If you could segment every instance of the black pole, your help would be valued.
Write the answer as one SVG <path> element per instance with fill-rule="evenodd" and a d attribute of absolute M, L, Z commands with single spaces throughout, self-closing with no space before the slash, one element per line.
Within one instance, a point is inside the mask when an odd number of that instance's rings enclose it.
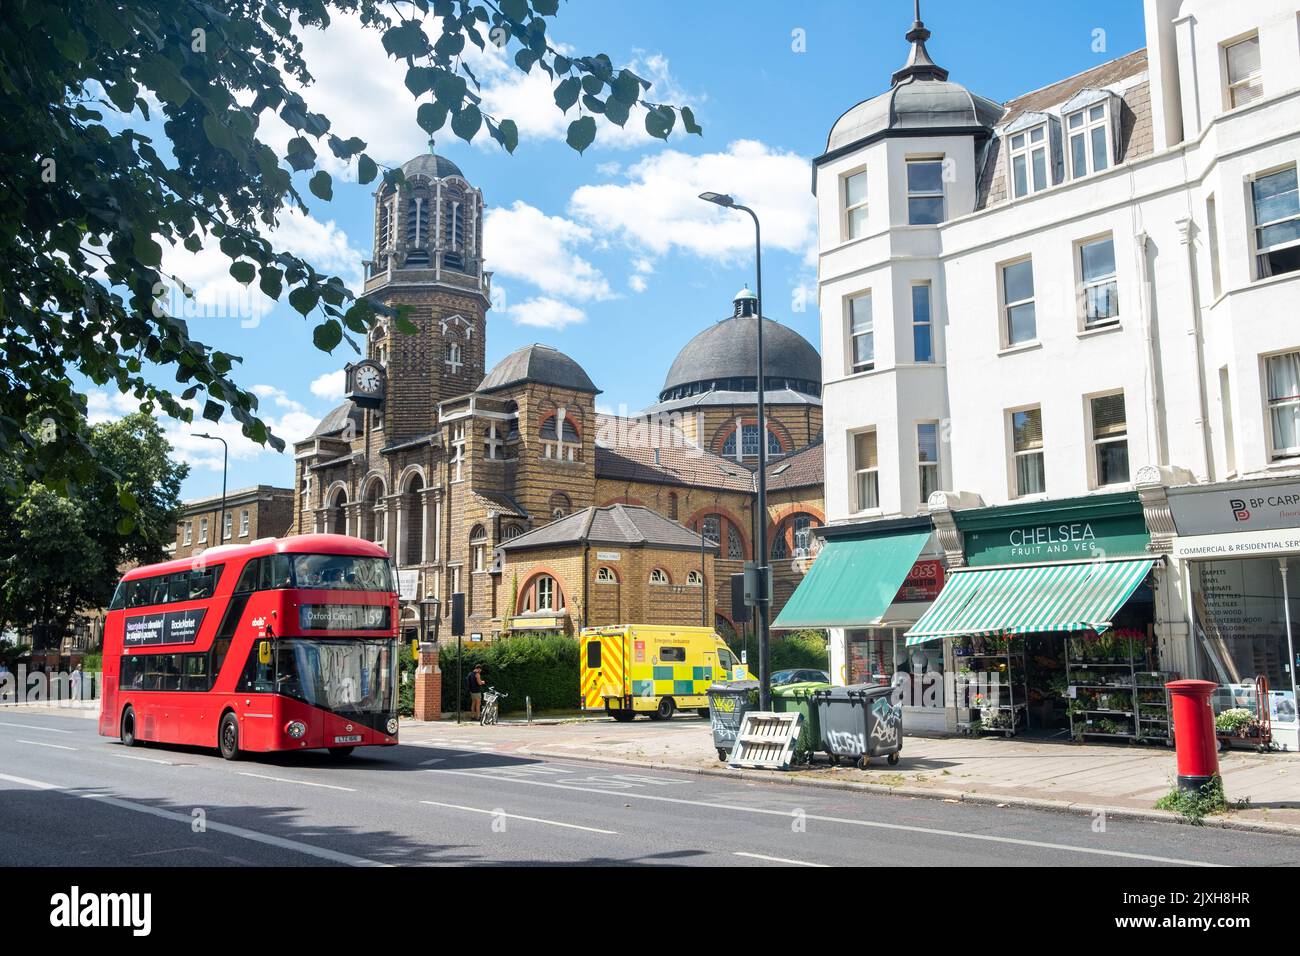
<path fill-rule="evenodd" d="M 457 683 L 458 687 L 457 696 L 457 724 L 459 725 L 462 721 L 462 710 L 463 678 L 462 669 L 463 665 L 462 642 L 462 636 L 457 634 Z"/>
<path fill-rule="evenodd" d="M 751 208 L 736 204 L 735 208 L 747 212 L 754 221 L 756 242 L 757 380 L 757 423 L 759 435 L 756 507 L 757 532 L 755 561 L 759 580 L 756 607 L 756 633 L 758 641 L 760 694 L 760 709 L 770 710 L 770 664 L 768 618 L 769 608 L 766 499 L 767 432 L 766 427 L 764 361 L 762 317 L 761 227 L 757 216 Z"/>
<path fill-rule="evenodd" d="M 705 519 L 701 517 L 700 526 L 701 545 L 700 550 L 701 572 L 701 626 L 707 627 L 709 623 L 707 617 L 707 579 L 705 575 L 705 550 L 706 546 L 705 533 Z"/>
<path fill-rule="evenodd" d="M 226 508 L 228 461 L 228 444 L 224 438 L 206 433 L 193 433 L 195 437 L 199 437 L 204 439 L 220 441 L 223 445 L 223 475 L 221 501 L 218 528 L 216 532 L 217 544 L 224 543 L 224 521 Z M 234 537 L 232 528 L 232 538 Z"/>

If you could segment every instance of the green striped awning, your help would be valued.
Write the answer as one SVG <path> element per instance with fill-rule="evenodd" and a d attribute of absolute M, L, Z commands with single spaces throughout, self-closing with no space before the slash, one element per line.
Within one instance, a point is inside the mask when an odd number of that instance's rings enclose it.
<path fill-rule="evenodd" d="M 1106 630 L 1115 612 L 1126 602 L 1154 565 L 1155 559 L 1142 559 L 953 571 L 936 601 L 907 633 L 908 646 L 946 637 L 999 633 L 1017 634 L 1055 631 Z"/>

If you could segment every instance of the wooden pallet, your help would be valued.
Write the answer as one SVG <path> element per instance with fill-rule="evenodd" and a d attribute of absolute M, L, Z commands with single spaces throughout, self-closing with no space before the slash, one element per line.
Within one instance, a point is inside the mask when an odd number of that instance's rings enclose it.
<path fill-rule="evenodd" d="M 796 743 L 801 729 L 803 717 L 799 712 L 785 713 L 751 711 L 745 715 L 729 759 L 729 766 L 739 768 L 778 769 L 788 769 L 794 760 Z"/>

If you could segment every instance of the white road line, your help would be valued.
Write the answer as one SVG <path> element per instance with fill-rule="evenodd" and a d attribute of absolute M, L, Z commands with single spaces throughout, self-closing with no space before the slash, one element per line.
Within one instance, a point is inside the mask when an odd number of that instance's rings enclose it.
<path fill-rule="evenodd" d="M 609 835 L 617 835 L 617 831 L 601 829 L 563 822 L 508 813 L 501 810 L 491 810 L 426 800 L 422 800 L 420 803 L 447 808 L 543 824 L 565 828 Z"/>
<path fill-rule="evenodd" d="M 77 751 L 78 748 L 43 742 L 33 741 L 19 738 L 15 738 L 16 742 L 22 743 L 30 745 L 68 751 Z"/>
<path fill-rule="evenodd" d="M 111 753 L 110 756 L 121 759 L 129 759 L 163 765 L 170 766 L 175 766 L 173 762 L 161 759 L 129 754 L 117 753 Z"/>
<path fill-rule="evenodd" d="M 445 758 L 432 758 L 424 761 L 421 761 L 420 766 L 427 766 L 443 762 L 445 762 Z"/>
<path fill-rule="evenodd" d="M 18 723 L 0 721 L 0 726 L 13 727 L 56 733 L 63 733 L 65 734 L 74 733 L 74 731 L 41 726 L 37 725 L 29 725 Z"/>
<path fill-rule="evenodd" d="M 332 850 L 215 821 L 209 817 L 205 824 L 208 830 L 338 863 L 360 867 L 389 867 L 389 864 Z M 73 797 L 94 800 L 116 808 L 147 814 L 192 827 L 193 819 L 190 815 L 135 803 L 131 801 L 96 793 L 73 792 L 56 784 L 0 773 L 0 779 L 41 790 L 55 790 L 64 792 Z"/>
<path fill-rule="evenodd" d="M 828 867 L 828 864 L 796 860 L 765 855 L 738 851 L 733 854 L 734 856 L 749 858 L 782 864 L 811 867 Z"/>
<path fill-rule="evenodd" d="M 239 775 L 273 781 L 349 792 L 357 792 L 353 788 L 288 778 L 284 778 L 241 771 Z"/>
<path fill-rule="evenodd" d="M 1218 868 L 1220 864 L 1137 853 L 963 832 L 916 826 L 809 814 L 803 818 L 810 820 L 968 840 L 1022 846 L 1083 854 L 1179 865 Z M 627 791 L 616 791 L 520 777 L 504 776 L 487 771 L 474 772 L 443 769 L 423 772 L 455 775 L 574 791 L 599 794 L 627 799 L 630 795 Z M 677 798 L 637 792 L 636 799 L 699 807 L 789 818 L 789 811 Z"/>

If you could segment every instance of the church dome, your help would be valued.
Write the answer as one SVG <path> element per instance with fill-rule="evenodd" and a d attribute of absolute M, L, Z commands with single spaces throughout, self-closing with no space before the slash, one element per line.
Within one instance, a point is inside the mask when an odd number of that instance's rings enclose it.
<path fill-rule="evenodd" d="M 891 130 L 924 132 L 928 130 L 973 127 L 993 128 L 1005 112 L 1000 104 L 971 93 L 963 86 L 948 79 L 948 71 L 933 62 L 924 44 L 932 35 L 921 21 L 918 8 L 916 19 L 906 38 L 913 45 L 907 63 L 892 75 L 891 88 L 886 92 L 857 104 L 842 115 L 832 127 L 826 149 L 828 153 Z"/>
<path fill-rule="evenodd" d="M 320 422 L 307 439 L 337 436 L 346 430 L 350 421 L 354 434 L 359 434 L 363 429 L 363 414 L 360 408 L 349 400 L 329 412 Z"/>
<path fill-rule="evenodd" d="M 670 367 L 660 394 L 660 402 L 710 391 L 756 392 L 757 334 L 756 295 L 744 288 L 734 299 L 734 314 L 699 333 L 684 346 Z M 799 333 L 768 318 L 762 318 L 766 388 L 776 390 L 787 389 L 814 396 L 820 394 L 821 360 L 816 349 Z"/>
<path fill-rule="evenodd" d="M 443 179 L 453 175 L 464 180 L 464 175 L 459 167 L 452 161 L 442 156 L 430 152 L 415 157 L 403 164 L 401 168 L 405 177 L 422 176 L 432 179 Z"/>
<path fill-rule="evenodd" d="M 488 373 L 479 386 L 478 392 L 489 392 L 524 383 L 545 384 L 577 391 L 595 394 L 599 391 L 582 367 L 573 359 L 552 347 L 539 344 L 532 344 L 512 352 L 495 365 Z"/>

